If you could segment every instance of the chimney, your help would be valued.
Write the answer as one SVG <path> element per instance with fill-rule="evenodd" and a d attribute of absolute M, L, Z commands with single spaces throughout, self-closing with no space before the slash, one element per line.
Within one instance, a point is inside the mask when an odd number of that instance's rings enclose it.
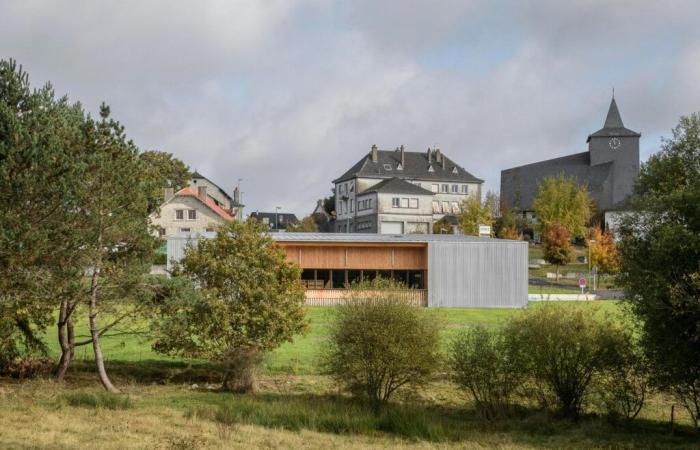
<path fill-rule="evenodd" d="M 434 154 L 435 152 L 435 159 L 437 163 L 441 163 L 442 157 L 440 150 L 441 149 L 435 149 Z"/>
<path fill-rule="evenodd" d="M 207 187 L 205 186 L 199 186 L 198 189 L 198 196 L 200 200 L 205 201 L 206 201 L 207 197 Z"/>
<path fill-rule="evenodd" d="M 441 154 L 441 158 L 442 168 L 444 171 L 446 168 L 446 158 L 445 156 Z"/>
<path fill-rule="evenodd" d="M 233 193 L 234 206 L 239 206 L 240 204 L 240 191 L 238 187 L 235 187 Z"/>
<path fill-rule="evenodd" d="M 404 167 L 405 167 L 405 158 L 404 147 L 402 144 L 400 147 L 400 152 L 401 166 Z"/>
<path fill-rule="evenodd" d="M 378 162 L 378 154 L 377 147 L 376 145 L 372 145 L 371 150 L 371 161 L 375 163 Z"/>
<path fill-rule="evenodd" d="M 170 200 L 170 199 L 174 197 L 174 189 L 171 187 L 167 187 L 163 189 L 163 201 L 166 202 Z"/>
<path fill-rule="evenodd" d="M 428 148 L 427 152 L 427 156 L 429 164 L 433 163 L 432 162 L 432 152 L 430 148 Z"/>

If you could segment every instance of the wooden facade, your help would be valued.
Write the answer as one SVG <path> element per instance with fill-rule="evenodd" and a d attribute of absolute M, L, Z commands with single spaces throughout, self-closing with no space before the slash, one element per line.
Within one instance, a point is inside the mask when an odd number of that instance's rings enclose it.
<path fill-rule="evenodd" d="M 427 244 L 406 245 L 384 244 L 350 244 L 334 245 L 310 244 L 294 242 L 277 242 L 286 251 L 288 259 L 297 263 L 303 268 L 322 269 L 360 269 L 383 270 L 428 270 Z"/>

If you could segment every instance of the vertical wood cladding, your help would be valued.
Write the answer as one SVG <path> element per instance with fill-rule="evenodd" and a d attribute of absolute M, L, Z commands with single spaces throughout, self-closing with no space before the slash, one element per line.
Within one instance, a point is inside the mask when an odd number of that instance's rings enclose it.
<path fill-rule="evenodd" d="M 298 245 L 279 243 L 282 248 L 286 251 L 288 259 L 297 263 L 303 268 L 331 269 L 335 268 L 360 269 L 393 269 L 422 270 L 427 269 L 427 245 L 413 246 L 379 245 L 364 246 L 322 245 Z"/>

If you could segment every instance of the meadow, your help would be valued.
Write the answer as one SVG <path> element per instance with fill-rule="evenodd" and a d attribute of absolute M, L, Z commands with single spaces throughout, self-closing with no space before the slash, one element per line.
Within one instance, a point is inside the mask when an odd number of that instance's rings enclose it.
<path fill-rule="evenodd" d="M 259 374 L 257 393 L 247 395 L 218 392 L 219 373 L 215 364 L 160 355 L 152 351 L 147 335 L 105 337 L 104 347 L 109 373 L 124 394 L 115 396 L 104 393 L 98 383 L 87 351 L 75 361 L 66 383 L 58 385 L 46 377 L 22 381 L 0 378 L 0 449 L 139 448 L 147 449 L 300 448 L 598 448 L 687 448 L 700 445 L 697 435 L 679 405 L 675 406 L 676 425 L 673 431 L 669 423 L 672 400 L 662 395 L 653 396 L 635 422 L 614 424 L 597 415 L 585 416 L 577 423 L 557 418 L 526 404 L 514 419 L 486 422 L 477 415 L 468 397 L 453 384 L 443 369 L 426 387 L 405 392 L 379 414 L 375 414 L 367 405 L 349 398 L 321 370 L 319 360 L 334 313 L 334 308 L 307 308 L 310 325 L 309 333 L 269 354 Z M 462 329 L 477 324 L 496 327 L 518 311 L 501 309 L 428 309 L 440 323 L 444 345 Z M 601 308 L 605 314 L 620 314 L 620 304 L 613 302 L 595 302 L 586 306 Z M 56 355 L 58 346 L 50 333 L 46 339 Z M 84 323 L 79 323 L 78 334 L 85 334 Z"/>

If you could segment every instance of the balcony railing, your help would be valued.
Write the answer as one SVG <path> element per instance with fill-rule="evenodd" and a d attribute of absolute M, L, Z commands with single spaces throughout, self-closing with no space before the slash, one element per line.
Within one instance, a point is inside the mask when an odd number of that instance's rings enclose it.
<path fill-rule="evenodd" d="M 424 289 L 411 289 L 396 291 L 373 291 L 361 292 L 345 289 L 307 289 L 305 292 L 306 304 L 312 306 L 334 306 L 343 304 L 354 299 L 371 298 L 375 298 L 383 294 L 390 295 L 394 298 L 404 301 L 412 305 L 417 306 L 427 307 L 428 303 L 428 291 Z"/>

